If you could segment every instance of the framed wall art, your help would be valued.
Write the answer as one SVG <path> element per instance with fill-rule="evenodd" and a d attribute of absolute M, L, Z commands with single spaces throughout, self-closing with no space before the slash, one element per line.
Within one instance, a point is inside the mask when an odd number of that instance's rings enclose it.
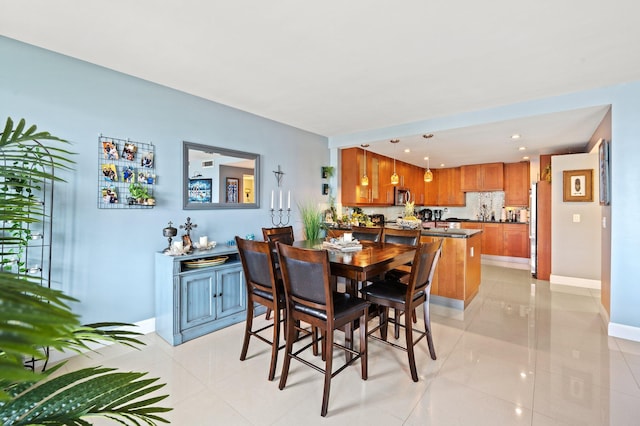
<path fill-rule="evenodd" d="M 239 179 L 235 178 L 226 178 L 226 203 L 238 203 Z"/>
<path fill-rule="evenodd" d="M 189 179 L 188 188 L 188 199 L 190 203 L 210 203 L 212 196 L 212 179 L 205 179 L 199 178 L 197 179 Z"/>
<path fill-rule="evenodd" d="M 605 140 L 601 140 L 599 147 L 599 199 L 600 205 L 610 205 L 610 180 L 609 157 L 609 142 Z"/>
<path fill-rule="evenodd" d="M 592 182 L 593 176 L 593 169 L 585 169 L 583 170 L 568 170 L 563 172 L 563 201 L 568 202 L 593 202 L 593 186 Z"/>

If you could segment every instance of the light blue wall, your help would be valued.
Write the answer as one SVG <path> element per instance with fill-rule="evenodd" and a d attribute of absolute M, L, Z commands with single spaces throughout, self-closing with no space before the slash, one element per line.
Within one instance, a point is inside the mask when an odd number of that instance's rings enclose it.
<path fill-rule="evenodd" d="M 113 320 L 135 322 L 154 317 L 153 253 L 164 248 L 167 242 L 161 232 L 170 220 L 177 224 L 184 223 L 188 215 L 198 226 L 193 235 L 208 235 L 211 239 L 221 242 L 250 233 L 261 235 L 260 227 L 271 226 L 268 211 L 271 190 L 277 188 L 273 172 L 280 164 L 284 172 L 283 189 L 292 191 L 292 207 L 304 200 L 326 201 L 327 197 L 321 196 L 321 167 L 330 163 L 326 138 L 90 64 L 0 37 L 0 120 L 25 118 L 27 122 L 71 142 L 73 151 L 77 153 L 75 171 L 63 174 L 68 183 L 55 186 L 54 285 L 82 302 L 73 308 L 85 322 Z M 182 140 L 260 153 L 262 163 L 262 181 L 261 208 L 257 210 L 197 211 L 182 211 Z M 155 191 L 157 206 L 152 209 L 130 209 L 108 210 L 97 208 L 98 180 L 99 133 L 112 137 L 155 144 L 158 181 Z M 293 220 L 297 235 L 302 237 L 297 211 Z"/>
<path fill-rule="evenodd" d="M 537 115 L 601 105 L 612 105 L 611 183 L 612 187 L 611 216 L 611 296 L 610 319 L 612 323 L 640 328 L 640 286 L 637 278 L 640 274 L 640 265 L 636 248 L 640 243 L 640 223 L 636 212 L 640 210 L 640 174 L 637 169 L 640 161 L 640 81 L 630 83 L 543 99 L 479 111 L 474 111 L 446 117 L 416 122 L 375 130 L 333 137 L 329 139 L 329 146 L 333 151 L 346 146 L 354 146 L 371 141 L 444 130 Z M 636 335 L 640 337 L 640 330 L 636 330 Z"/>

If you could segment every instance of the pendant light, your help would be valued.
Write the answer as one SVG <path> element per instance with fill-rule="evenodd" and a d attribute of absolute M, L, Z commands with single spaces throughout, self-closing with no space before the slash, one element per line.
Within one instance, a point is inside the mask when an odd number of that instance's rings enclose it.
<path fill-rule="evenodd" d="M 363 148 L 364 154 L 364 172 L 362 177 L 361 178 L 361 185 L 363 186 L 367 186 L 369 185 L 369 181 L 366 170 L 367 165 L 366 160 L 366 148 L 370 145 L 368 144 L 360 144 Z"/>
<path fill-rule="evenodd" d="M 395 147 L 394 150 L 394 168 L 393 173 L 391 177 L 391 184 L 393 185 L 397 185 L 399 182 L 399 177 L 396 172 L 396 164 L 395 151 Z M 399 141 L 399 139 L 394 139 L 389 141 L 393 144 L 397 144 Z"/>
<path fill-rule="evenodd" d="M 427 161 L 427 169 L 424 174 L 424 181 L 427 182 L 432 182 L 433 180 L 433 174 L 430 169 L 429 166 L 429 157 L 425 157 L 425 158 Z"/>
<path fill-rule="evenodd" d="M 433 181 L 433 174 L 430 169 L 429 164 L 429 157 L 424 157 L 427 161 L 427 169 L 424 174 L 424 181 L 428 183 Z M 428 140 L 429 139 L 433 138 L 434 135 L 431 133 L 427 134 L 422 134 L 423 138 Z"/>

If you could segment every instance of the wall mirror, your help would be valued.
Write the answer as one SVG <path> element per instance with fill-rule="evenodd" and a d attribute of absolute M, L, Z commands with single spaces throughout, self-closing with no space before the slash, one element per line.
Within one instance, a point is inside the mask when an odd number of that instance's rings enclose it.
<path fill-rule="evenodd" d="M 250 153 L 188 142 L 184 141 L 183 146 L 183 209 L 250 209 L 259 208 L 260 192 L 260 167 L 259 154 Z"/>

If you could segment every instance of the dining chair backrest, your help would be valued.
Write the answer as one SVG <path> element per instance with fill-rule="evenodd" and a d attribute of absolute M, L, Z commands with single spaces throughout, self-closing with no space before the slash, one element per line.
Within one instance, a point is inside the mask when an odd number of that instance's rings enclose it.
<path fill-rule="evenodd" d="M 277 276 L 274 265 L 274 255 L 269 242 L 264 242 L 248 240 L 236 236 L 236 242 L 244 272 L 248 294 L 259 293 L 271 293 L 272 300 L 278 300 L 278 286 L 273 284 L 277 282 Z"/>
<path fill-rule="evenodd" d="M 439 258 L 441 254 L 443 238 L 431 242 L 421 244 L 415 254 L 408 283 L 406 303 L 410 303 L 410 301 L 419 297 L 426 293 L 428 295 Z"/>
<path fill-rule="evenodd" d="M 382 239 L 381 238 L 383 227 L 371 227 L 353 226 L 351 229 L 352 234 L 354 239 L 359 240 L 378 242 Z"/>
<path fill-rule="evenodd" d="M 285 244 L 289 245 L 293 244 L 294 240 L 293 226 L 285 226 L 287 227 L 262 228 L 263 236 L 264 240 L 274 243 L 277 241 Z"/>
<path fill-rule="evenodd" d="M 419 245 L 421 233 L 420 229 L 404 229 L 384 228 L 383 241 L 389 243 L 409 245 L 417 247 Z"/>
<path fill-rule="evenodd" d="M 294 303 L 287 309 L 307 313 L 313 316 L 320 316 L 331 317 L 333 312 L 330 279 L 331 274 L 328 254 L 327 250 L 319 250 L 299 248 L 277 242 L 279 260 L 282 273 L 287 303 Z"/>

